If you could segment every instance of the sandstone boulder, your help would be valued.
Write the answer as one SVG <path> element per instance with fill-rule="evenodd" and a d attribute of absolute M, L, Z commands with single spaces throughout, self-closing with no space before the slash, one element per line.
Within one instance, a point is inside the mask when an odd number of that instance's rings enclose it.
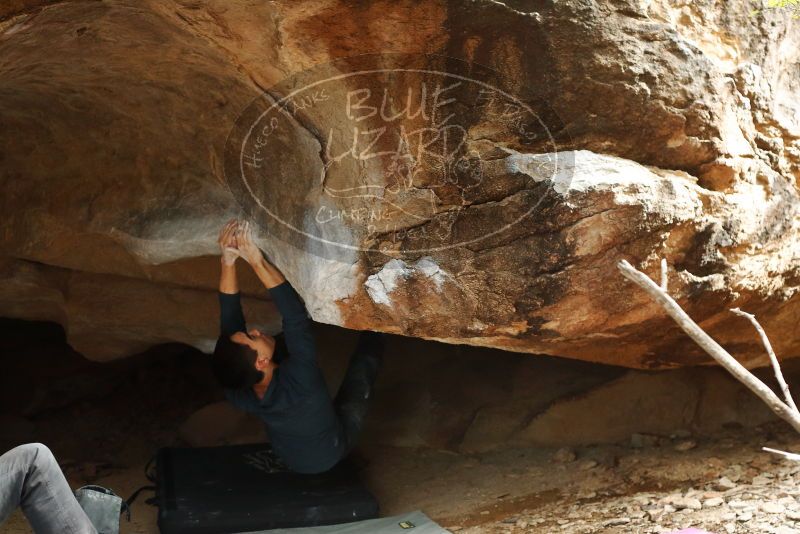
<path fill-rule="evenodd" d="M 233 0 L 70 2 L 16 0 L 0 9 L 0 255 L 4 260 L 0 315 L 59 321 L 76 348 L 95 360 L 121 357 L 159 342 L 180 341 L 208 350 L 215 333 L 215 233 L 230 216 L 248 217 L 261 225 L 263 248 L 298 290 L 317 322 L 642 368 L 665 368 L 709 361 L 656 307 L 621 278 L 613 265 L 623 257 L 655 275 L 662 256 L 673 266 L 669 287 L 687 311 L 750 367 L 767 364 L 756 335 L 726 309 L 737 306 L 759 315 L 780 356 L 797 356 L 800 343 L 793 333 L 800 311 L 798 256 L 800 146 L 800 28 L 787 14 L 769 9 L 754 17 L 746 4 L 619 0 L 540 2 L 526 7 L 512 2 L 248 2 Z M 249 316 L 275 326 L 278 319 L 252 277 L 242 287 L 252 300 Z M 402 112 L 405 96 L 415 103 L 418 114 Z"/>

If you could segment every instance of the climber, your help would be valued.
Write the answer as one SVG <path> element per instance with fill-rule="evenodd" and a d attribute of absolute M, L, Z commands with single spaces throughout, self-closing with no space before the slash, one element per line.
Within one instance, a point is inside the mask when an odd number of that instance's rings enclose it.
<path fill-rule="evenodd" d="M 76 498 L 50 449 L 45 445 L 38 443 L 29 443 L 14 448 L 0 456 L 0 526 L 16 508 L 20 507 L 36 534 L 98 534 L 96 529 Z"/>
<path fill-rule="evenodd" d="M 314 338 L 304 305 L 293 288 L 280 272 L 266 260 L 254 242 L 250 223 L 232 220 L 222 230 L 219 237 L 221 252 L 221 273 L 219 293 L 221 332 L 212 357 L 212 369 L 228 400 L 236 407 L 259 416 L 264 422 L 274 452 L 291 470 L 302 473 L 317 473 L 329 470 L 351 450 L 362 427 L 373 384 L 381 364 L 385 341 L 382 333 L 366 331 L 361 333 L 336 399 L 332 402 L 323 376 L 317 362 Z M 246 261 L 266 288 L 282 316 L 283 342 L 256 329 L 247 330 L 241 306 L 236 270 L 236 260 L 241 257 Z"/>

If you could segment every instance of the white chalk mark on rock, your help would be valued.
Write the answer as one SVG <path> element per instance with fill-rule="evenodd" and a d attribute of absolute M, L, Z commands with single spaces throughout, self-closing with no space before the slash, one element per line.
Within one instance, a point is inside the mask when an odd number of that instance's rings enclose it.
<path fill-rule="evenodd" d="M 449 275 L 429 256 L 424 256 L 411 265 L 399 259 L 393 259 L 386 263 L 380 271 L 368 277 L 365 286 L 370 297 L 376 304 L 392 305 L 391 294 L 398 286 L 399 280 L 418 274 L 434 282 L 437 291 L 441 289 L 442 285 L 446 278 L 454 279 Z"/>

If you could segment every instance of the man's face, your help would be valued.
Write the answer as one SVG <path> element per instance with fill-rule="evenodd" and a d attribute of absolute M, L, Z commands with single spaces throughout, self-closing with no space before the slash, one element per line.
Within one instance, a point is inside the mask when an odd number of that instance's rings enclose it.
<path fill-rule="evenodd" d="M 272 358 L 275 348 L 275 341 L 274 337 L 262 334 L 258 329 L 253 329 L 248 332 L 237 332 L 231 336 L 231 340 L 239 344 L 246 345 L 257 353 L 257 357 L 254 365 L 256 369 L 263 370 L 267 368 Z"/>

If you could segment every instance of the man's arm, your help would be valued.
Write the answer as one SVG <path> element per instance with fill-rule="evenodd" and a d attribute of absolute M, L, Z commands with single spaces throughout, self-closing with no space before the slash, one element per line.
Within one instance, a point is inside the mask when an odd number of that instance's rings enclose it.
<path fill-rule="evenodd" d="M 316 356 L 315 342 L 305 307 L 295 291 L 279 270 L 264 258 L 261 252 L 252 241 L 252 235 L 248 226 L 240 236 L 240 248 L 242 256 L 253 268 L 255 273 L 268 290 L 272 299 L 282 316 L 282 325 L 287 348 L 291 357 L 306 361 L 313 361 Z"/>
<path fill-rule="evenodd" d="M 219 293 L 220 315 L 220 334 L 226 336 L 230 336 L 237 332 L 246 332 L 246 324 L 241 305 L 240 294 L 238 288 L 238 284 L 235 264 L 227 265 L 222 263 Z"/>
<path fill-rule="evenodd" d="M 246 332 L 246 324 L 242 310 L 235 263 L 239 256 L 236 246 L 236 234 L 239 224 L 235 221 L 230 221 L 222 230 L 219 239 L 220 247 L 222 251 L 221 262 L 221 270 L 219 290 L 220 318 L 220 335 L 230 336 L 239 331 Z"/>
<path fill-rule="evenodd" d="M 286 344 L 290 357 L 305 361 L 313 361 L 316 357 L 316 348 L 313 334 L 305 307 L 294 289 L 290 284 L 276 268 L 261 256 L 255 263 L 253 267 L 258 277 L 269 291 L 271 297 L 282 317 L 282 327 Z"/>

